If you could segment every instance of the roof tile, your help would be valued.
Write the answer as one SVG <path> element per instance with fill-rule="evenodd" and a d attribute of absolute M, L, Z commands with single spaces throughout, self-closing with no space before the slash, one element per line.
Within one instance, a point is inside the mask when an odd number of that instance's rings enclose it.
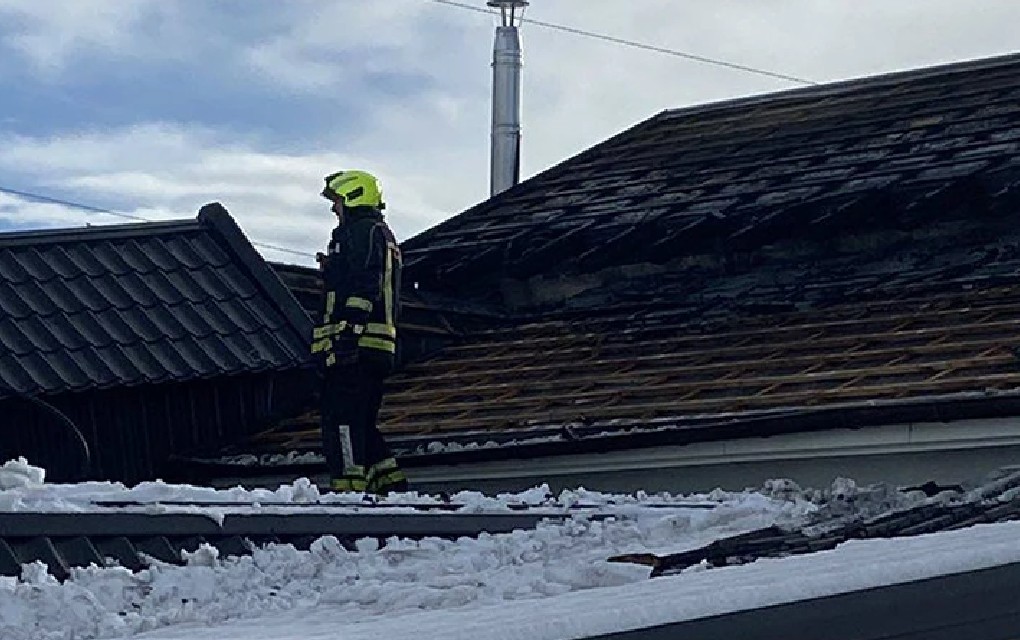
<path fill-rule="evenodd" d="M 67 350 L 67 355 L 72 358 L 80 369 L 87 375 L 89 380 L 95 385 L 102 387 L 108 386 L 117 381 L 117 374 L 107 365 L 103 359 L 97 356 L 96 352 L 90 349 L 79 349 L 77 350 Z"/>
<path fill-rule="evenodd" d="M 65 350 L 58 350 L 45 355 L 47 363 L 58 374 L 60 381 L 72 390 L 79 390 L 88 387 L 93 382 L 88 373 L 79 366 L 75 359 L 70 356 Z"/>
<path fill-rule="evenodd" d="M 104 266 L 108 274 L 116 276 L 120 276 L 133 273 L 134 269 L 125 259 L 121 253 L 121 247 L 119 243 L 94 243 L 91 250 L 96 259 Z"/>
<path fill-rule="evenodd" d="M 198 252 L 195 247 L 196 238 L 182 235 L 164 239 L 164 245 L 169 252 L 173 255 L 178 262 L 186 267 L 190 270 L 197 270 L 204 273 L 203 267 L 209 264 L 209 260 Z"/>
<path fill-rule="evenodd" d="M 186 336 L 172 341 L 172 344 L 175 349 L 193 371 L 203 372 L 204 377 L 223 373 L 214 359 L 200 346 L 198 342 L 189 336 Z"/>
<path fill-rule="evenodd" d="M 10 352 L 0 353 L 0 384 L 4 387 L 3 391 L 6 392 L 8 387 L 20 393 L 30 392 L 38 388 L 38 385 L 21 363 L 20 357 Z"/>
<path fill-rule="evenodd" d="M 155 264 L 157 268 L 163 271 L 171 271 L 180 267 L 180 263 L 167 248 L 160 237 L 150 237 L 141 243 L 142 249 L 146 252 L 146 256 Z"/>
<path fill-rule="evenodd" d="M 91 277 L 97 277 L 102 275 L 109 270 L 93 255 L 93 247 L 89 244 L 80 244 L 67 247 L 67 253 L 68 257 L 82 272 Z"/>
<path fill-rule="evenodd" d="M 173 284 L 162 270 L 155 270 L 145 275 L 145 281 L 148 286 L 161 302 L 171 306 L 177 305 L 184 301 L 185 297 Z"/>
<path fill-rule="evenodd" d="M 103 362 L 115 375 L 117 380 L 132 380 L 137 384 L 144 381 L 144 376 L 137 366 L 133 363 L 131 359 L 117 343 L 112 343 L 104 347 L 96 349 L 95 353 Z"/>
<path fill-rule="evenodd" d="M 192 336 L 204 338 L 216 333 L 216 329 L 208 322 L 206 321 L 205 316 L 197 311 L 193 304 L 185 302 L 175 308 L 176 317 Z"/>
<path fill-rule="evenodd" d="M 131 294 L 127 291 L 123 285 L 123 278 L 119 278 L 112 274 L 107 274 L 101 277 L 92 279 L 91 284 L 99 295 L 105 300 L 105 306 L 112 306 L 121 310 L 133 308 L 137 305 L 137 302 Z"/>
<path fill-rule="evenodd" d="M 134 272 L 116 276 L 116 279 L 119 285 L 137 306 L 149 307 L 158 304 L 159 300 L 153 291 L 148 287 L 146 282 L 141 275 Z"/>
<path fill-rule="evenodd" d="M 72 314 L 80 312 L 88 308 L 85 301 L 81 300 L 68 285 L 68 281 L 63 279 L 55 279 L 45 284 L 45 292 L 50 300 L 54 303 L 59 312 L 46 315 L 57 315 L 60 311 L 66 314 Z M 83 274 L 80 278 L 86 278 Z"/>
<path fill-rule="evenodd" d="M 101 278 L 91 278 L 87 276 L 80 277 L 61 281 L 72 294 L 74 299 L 79 302 L 92 311 L 97 312 L 107 309 L 113 306 L 113 302 L 101 293 L 94 283 Z"/>
<path fill-rule="evenodd" d="M 238 267 L 232 264 L 229 264 L 217 270 L 217 274 L 222 277 L 234 295 L 241 298 L 248 298 L 256 294 L 256 290 L 249 277 L 245 276 Z"/>
<path fill-rule="evenodd" d="M 166 340 L 161 340 L 148 345 L 149 350 L 153 356 L 160 364 L 169 376 L 176 379 L 182 379 L 194 377 L 196 373 L 195 369 L 184 359 L 178 351 L 174 343 Z"/>
<path fill-rule="evenodd" d="M 186 269 L 180 269 L 166 272 L 166 276 L 171 283 L 180 294 L 187 300 L 195 303 L 203 301 L 209 297 L 209 293 L 205 291 L 203 285 L 192 276 L 190 270 Z"/>
<path fill-rule="evenodd" d="M 39 316 L 30 316 L 19 321 L 19 327 L 25 337 L 26 336 L 34 347 L 31 352 L 39 351 L 37 352 L 49 353 L 57 350 L 54 348 L 58 343 L 56 337 L 50 329 L 48 319 L 44 319 Z"/>
<path fill-rule="evenodd" d="M 175 341 L 179 340 L 188 335 L 188 329 L 176 318 L 176 310 L 172 308 L 156 306 L 148 310 L 149 318 L 165 338 Z"/>
<path fill-rule="evenodd" d="M 52 368 L 48 363 L 48 358 L 38 351 L 16 357 L 17 364 L 31 379 L 35 386 L 49 392 L 56 391 L 62 380 L 58 372 Z"/>
<path fill-rule="evenodd" d="M 23 318 L 34 313 L 32 310 L 20 296 L 15 288 L 13 283 L 0 279 L 0 308 L 6 316 L 14 318 Z"/>
<path fill-rule="evenodd" d="M 234 296 L 230 286 L 219 274 L 217 269 L 208 269 L 204 270 L 191 272 L 190 275 L 201 289 L 210 296 L 220 301 L 228 299 Z"/>
<path fill-rule="evenodd" d="M 15 284 L 25 282 L 33 278 L 17 260 L 0 260 L 0 282 Z"/>
<path fill-rule="evenodd" d="M 250 357 L 260 359 L 270 363 L 274 362 L 285 361 L 296 354 L 289 353 L 289 349 L 283 345 L 270 333 L 253 333 L 247 335 L 248 340 L 253 344 L 254 352 L 250 354 Z"/>
<path fill-rule="evenodd" d="M 97 319 L 94 314 L 85 312 L 67 316 L 67 320 L 75 327 L 78 333 L 89 346 L 96 347 L 104 347 L 114 343 L 114 339 L 101 323 Z"/>
<path fill-rule="evenodd" d="M 82 335 L 81 328 L 71 321 L 68 316 L 62 313 L 58 313 L 46 318 L 46 325 L 48 329 L 58 341 L 57 349 L 72 350 L 78 350 L 90 344 Z"/>
<path fill-rule="evenodd" d="M 147 274 L 157 269 L 156 265 L 148 258 L 147 253 L 142 245 L 138 242 L 134 240 L 128 240 L 116 246 L 120 255 L 131 271 L 137 274 Z"/>
<path fill-rule="evenodd" d="M 0 233 L 0 378 L 22 392 L 55 393 L 98 387 L 190 380 L 262 370 L 267 363 L 247 355 L 255 349 L 248 334 L 288 345 L 290 350 L 264 348 L 268 366 L 279 368 L 306 366 L 310 319 L 267 266 L 260 261 L 228 214 L 212 207 L 193 221 L 121 225 L 52 231 Z M 0 384 L 0 397 L 9 393 Z"/>
<path fill-rule="evenodd" d="M 12 253 L 12 257 L 17 260 L 32 279 L 43 282 L 50 280 L 57 276 L 57 273 L 37 251 L 31 247 L 27 247 Z"/>
<path fill-rule="evenodd" d="M 82 272 L 79 266 L 73 262 L 65 249 L 59 246 L 50 246 L 42 249 L 40 253 L 47 265 L 53 269 L 57 275 L 65 279 L 73 278 L 81 274 Z"/>
<path fill-rule="evenodd" d="M 119 311 L 111 307 L 94 314 L 94 316 L 98 322 L 113 339 L 118 344 L 122 346 L 133 344 L 137 342 L 143 342 L 132 325 L 125 321 L 125 320 Z"/>
<path fill-rule="evenodd" d="M 36 281 L 31 280 L 15 285 L 15 293 L 30 309 L 32 314 L 39 315 L 49 315 L 57 311 L 58 308 L 54 301 L 44 289 Z"/>
<path fill-rule="evenodd" d="M 237 324 L 231 318 L 223 308 L 223 304 L 212 300 L 201 303 L 192 305 L 192 309 L 201 316 L 205 322 L 217 332 L 220 336 L 228 336 L 237 332 Z"/>
<path fill-rule="evenodd" d="M 231 263 L 231 260 L 223 248 L 207 236 L 201 236 L 195 238 L 191 244 L 197 254 L 204 260 L 205 264 L 214 267 L 222 267 Z"/>
<path fill-rule="evenodd" d="M 0 345 L 3 345 L 5 351 L 8 351 L 16 355 L 23 355 L 31 352 L 37 349 L 36 344 L 19 328 L 20 324 L 9 317 L 5 317 L 0 320 Z"/>
<path fill-rule="evenodd" d="M 157 357 L 150 345 L 140 342 L 128 345 L 122 345 L 122 349 L 124 353 L 145 378 L 147 382 L 153 383 L 168 378 L 168 370 L 162 361 Z"/>
<path fill-rule="evenodd" d="M 251 307 L 244 300 L 233 299 L 220 304 L 217 308 L 225 313 L 234 327 L 238 328 L 242 331 L 247 333 L 255 330 L 262 324 L 263 320 L 254 314 Z"/>
<path fill-rule="evenodd" d="M 133 333 L 143 341 L 149 343 L 165 339 L 166 337 L 165 332 L 158 326 L 154 323 L 148 309 L 139 307 L 130 307 L 123 309 L 118 309 L 118 313 L 124 322 L 129 325 Z"/>

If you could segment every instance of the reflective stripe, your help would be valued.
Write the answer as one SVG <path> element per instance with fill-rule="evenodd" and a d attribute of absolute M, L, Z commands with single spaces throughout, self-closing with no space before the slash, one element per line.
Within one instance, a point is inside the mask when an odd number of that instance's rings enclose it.
<path fill-rule="evenodd" d="M 352 475 L 365 476 L 365 471 L 363 467 L 355 464 L 353 448 L 350 429 L 350 425 L 338 425 L 339 437 L 343 466 L 346 475 Z"/>
<path fill-rule="evenodd" d="M 387 336 L 391 338 L 396 338 L 396 328 L 390 325 L 379 323 L 368 323 L 366 326 L 365 333 L 370 334 Z"/>
<path fill-rule="evenodd" d="M 327 338 L 344 332 L 348 327 L 347 321 L 342 320 L 334 324 L 328 324 L 317 327 L 313 329 L 313 338 L 318 339 Z M 360 334 L 364 332 L 364 325 L 351 325 L 351 329 L 353 333 Z"/>
<path fill-rule="evenodd" d="M 398 469 L 387 473 L 369 482 L 370 487 L 372 491 L 377 491 L 384 490 L 400 482 L 406 482 L 407 480 L 406 476 L 402 470 Z"/>
<path fill-rule="evenodd" d="M 326 294 L 326 306 L 322 324 L 328 324 L 332 317 L 335 306 L 336 295 L 335 291 L 328 291 Z"/>
<path fill-rule="evenodd" d="M 389 327 L 394 327 L 393 312 L 393 285 L 392 281 L 393 273 L 393 254 L 394 250 L 388 243 L 386 252 L 384 278 L 383 283 L 383 293 L 384 315 L 385 324 Z"/>
<path fill-rule="evenodd" d="M 371 312 L 373 305 L 371 301 L 366 299 L 354 296 L 352 296 L 347 298 L 345 306 L 349 308 L 356 308 L 367 312 Z"/>
<path fill-rule="evenodd" d="M 336 358 L 335 354 L 331 353 L 327 356 L 326 361 L 326 366 L 329 367 L 334 366 L 336 363 Z"/>
<path fill-rule="evenodd" d="M 317 353 L 325 351 L 328 351 L 332 349 L 332 340 L 329 338 L 325 338 L 320 340 L 314 341 L 311 346 L 311 353 Z"/>
<path fill-rule="evenodd" d="M 315 327 L 313 330 L 313 338 L 316 340 L 320 340 L 328 337 L 334 334 L 334 325 L 324 325 L 326 326 Z"/>
<path fill-rule="evenodd" d="M 384 474 L 389 471 L 399 469 L 397 461 L 393 457 L 389 457 L 371 466 L 368 471 L 367 476 L 370 479 L 379 474 Z"/>
<path fill-rule="evenodd" d="M 368 484 L 364 478 L 348 478 L 335 478 L 331 480 L 331 489 L 334 491 L 350 491 L 363 492 L 367 490 Z"/>
<path fill-rule="evenodd" d="M 358 339 L 358 346 L 361 347 L 376 349 L 391 353 L 395 353 L 396 348 L 396 344 L 388 339 L 384 338 L 378 338 L 369 336 L 365 336 Z"/>

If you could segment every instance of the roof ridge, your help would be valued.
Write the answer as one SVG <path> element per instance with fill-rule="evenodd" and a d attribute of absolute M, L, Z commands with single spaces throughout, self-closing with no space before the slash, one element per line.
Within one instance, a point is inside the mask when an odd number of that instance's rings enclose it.
<path fill-rule="evenodd" d="M 312 321 L 291 291 L 285 286 L 277 273 L 258 253 L 226 208 L 220 202 L 213 202 L 202 206 L 198 214 L 198 223 L 215 231 L 226 243 L 229 248 L 237 257 L 253 278 L 253 283 L 266 294 L 278 311 L 303 338 L 311 339 Z"/>
<path fill-rule="evenodd" d="M 842 79 L 805 87 L 798 87 L 762 93 L 667 109 L 659 113 L 655 118 L 693 115 L 705 111 L 713 111 L 743 107 L 764 102 L 777 103 L 783 100 L 810 99 L 830 95 L 838 95 L 858 91 L 869 88 L 878 88 L 907 81 L 915 81 L 954 74 L 969 73 L 980 70 L 988 70 L 1016 65 L 1020 65 L 1020 51 L 1006 54 L 944 63 L 932 66 L 922 66 Z"/>
<path fill-rule="evenodd" d="M 24 245 L 55 244 L 72 241 L 108 239 L 114 237 L 129 237 L 142 236 L 146 237 L 168 233 L 175 233 L 192 228 L 197 230 L 201 226 L 196 219 L 178 219 L 176 220 L 130 223 L 116 223 L 100 225 L 87 225 L 83 227 L 68 227 L 11 231 L 0 232 L 0 247 L 11 247 Z"/>

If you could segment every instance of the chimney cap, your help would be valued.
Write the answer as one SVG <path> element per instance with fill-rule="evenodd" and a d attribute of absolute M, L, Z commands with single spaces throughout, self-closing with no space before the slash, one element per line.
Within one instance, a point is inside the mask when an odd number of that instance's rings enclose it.
<path fill-rule="evenodd" d="M 528 0 L 488 0 L 486 5 L 496 8 L 511 8 L 526 7 L 530 4 Z"/>

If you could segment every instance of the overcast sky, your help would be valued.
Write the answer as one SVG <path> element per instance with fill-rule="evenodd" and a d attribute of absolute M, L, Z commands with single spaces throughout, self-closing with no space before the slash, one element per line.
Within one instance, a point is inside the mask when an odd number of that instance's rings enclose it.
<path fill-rule="evenodd" d="M 326 203 L 318 198 L 323 175 L 340 168 L 363 168 L 382 176 L 393 227 L 402 240 L 488 197 L 492 16 L 421 0 L 0 0 L 0 187 L 43 194 L 153 219 L 194 216 L 201 203 L 223 201 L 251 239 L 314 253 L 334 223 Z M 1019 0 L 534 0 L 525 16 L 819 81 L 831 81 L 1016 51 Z M 524 24 L 523 178 L 537 173 L 662 110 L 791 88 L 796 84 Z M 118 219 L 0 194 L 0 230 L 108 223 Z M 268 259 L 308 264 L 312 258 L 261 249 Z M 461 0 L 482 7 L 485 0 Z"/>

